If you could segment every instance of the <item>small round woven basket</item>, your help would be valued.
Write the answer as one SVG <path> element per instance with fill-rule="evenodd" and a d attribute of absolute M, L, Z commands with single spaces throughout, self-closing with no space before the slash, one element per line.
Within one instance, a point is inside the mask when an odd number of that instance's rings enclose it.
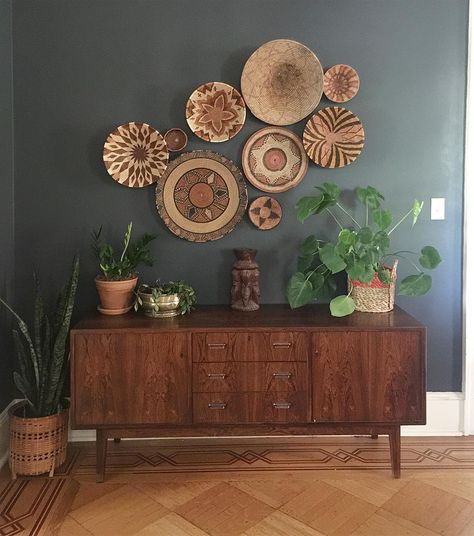
<path fill-rule="evenodd" d="M 348 279 L 348 283 L 352 298 L 354 302 L 356 310 L 362 312 L 388 312 L 394 309 L 396 279 L 397 275 L 396 272 L 398 261 L 395 262 L 392 268 L 388 268 L 391 273 L 391 281 L 387 284 L 381 282 L 376 274 L 371 283 L 364 283 L 359 281 Z"/>
<path fill-rule="evenodd" d="M 21 408 L 25 406 L 24 401 L 14 405 L 10 410 L 10 448 L 9 463 L 13 479 L 20 475 L 38 475 L 48 473 L 52 477 L 55 469 L 65 462 L 68 436 L 68 425 L 69 409 L 47 417 L 33 418 L 20 417 Z"/>

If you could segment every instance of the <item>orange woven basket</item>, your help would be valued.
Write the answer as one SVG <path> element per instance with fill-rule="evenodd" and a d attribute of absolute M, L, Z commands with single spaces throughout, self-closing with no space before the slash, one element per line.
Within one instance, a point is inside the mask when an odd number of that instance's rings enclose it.
<path fill-rule="evenodd" d="M 19 416 L 21 408 L 25 406 L 24 401 L 14 405 L 10 410 L 10 450 L 9 463 L 13 479 L 20 475 L 37 475 L 47 473 L 52 477 L 55 469 L 65 462 L 68 436 L 68 426 L 69 408 L 57 414 L 45 417 L 35 418 L 28 418 Z"/>
<path fill-rule="evenodd" d="M 366 312 L 388 312 L 394 309 L 395 293 L 395 289 L 397 274 L 396 272 L 398 261 L 396 260 L 392 268 L 388 268 L 391 273 L 391 281 L 387 284 L 382 283 L 376 274 L 371 283 L 363 283 L 359 281 L 348 279 L 349 289 L 357 311 Z"/>

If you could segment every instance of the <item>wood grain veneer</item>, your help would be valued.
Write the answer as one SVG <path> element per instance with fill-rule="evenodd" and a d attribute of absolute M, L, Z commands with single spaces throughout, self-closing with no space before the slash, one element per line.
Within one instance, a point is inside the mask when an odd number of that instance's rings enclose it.
<path fill-rule="evenodd" d="M 74 428 L 97 428 L 97 472 L 99 481 L 104 478 L 108 438 L 132 437 L 204 435 L 281 435 L 362 433 L 372 435 L 389 434 L 393 472 L 398 477 L 400 472 L 400 425 L 425 423 L 425 347 L 426 331 L 423 325 L 399 308 L 389 313 L 358 313 L 342 318 L 331 317 L 326 306 L 312 306 L 293 311 L 284 305 L 264 305 L 256 312 L 239 312 L 224 306 L 200 306 L 189 316 L 166 319 L 154 319 L 135 314 L 112 317 L 92 315 L 79 322 L 71 332 L 72 423 Z"/>

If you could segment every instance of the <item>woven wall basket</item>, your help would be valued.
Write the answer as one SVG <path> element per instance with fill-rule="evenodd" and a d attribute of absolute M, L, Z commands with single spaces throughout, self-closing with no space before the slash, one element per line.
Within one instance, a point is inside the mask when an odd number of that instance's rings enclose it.
<path fill-rule="evenodd" d="M 25 418 L 20 416 L 25 403 L 21 402 L 10 409 L 10 451 L 9 462 L 13 480 L 18 475 L 37 475 L 47 473 L 52 477 L 55 469 L 65 462 L 68 433 L 68 424 L 69 408 L 57 414 L 45 417 L 35 418 Z"/>
<path fill-rule="evenodd" d="M 349 290 L 352 288 L 351 295 L 357 311 L 366 312 L 390 312 L 394 307 L 396 280 L 397 275 L 396 272 L 398 261 L 396 261 L 390 270 L 391 274 L 391 283 L 385 284 L 380 281 L 377 274 L 370 284 L 348 279 Z"/>

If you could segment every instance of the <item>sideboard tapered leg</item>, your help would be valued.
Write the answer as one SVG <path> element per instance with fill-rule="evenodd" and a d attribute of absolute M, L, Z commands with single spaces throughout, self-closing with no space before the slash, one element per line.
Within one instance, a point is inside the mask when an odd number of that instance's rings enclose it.
<path fill-rule="evenodd" d="M 400 430 L 400 426 L 398 425 L 393 427 L 389 435 L 390 450 L 392 470 L 393 475 L 396 479 L 400 478 L 401 470 L 401 449 Z"/>
<path fill-rule="evenodd" d="M 106 459 L 107 451 L 107 434 L 105 430 L 99 429 L 96 432 L 96 481 L 99 483 L 104 482 L 105 478 Z"/>

